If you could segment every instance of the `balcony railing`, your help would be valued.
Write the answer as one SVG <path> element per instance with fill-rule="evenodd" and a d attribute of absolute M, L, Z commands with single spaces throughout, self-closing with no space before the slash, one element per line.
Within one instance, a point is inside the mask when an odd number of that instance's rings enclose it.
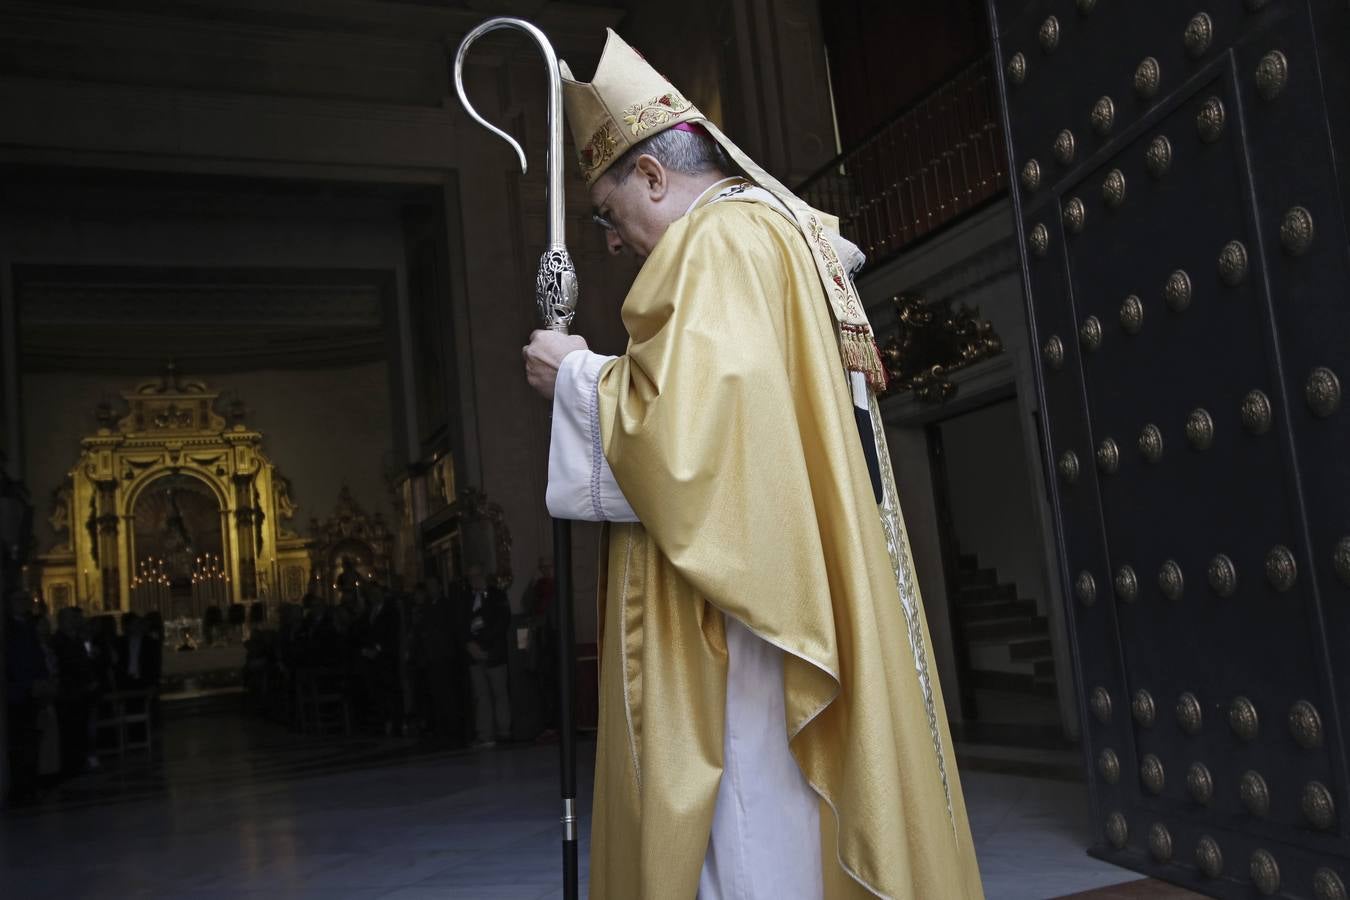
<path fill-rule="evenodd" d="M 799 196 L 814 207 L 839 216 L 842 234 L 862 247 L 873 266 L 1007 189 L 1007 165 L 990 56 L 981 58 L 902 113 L 857 146 L 844 152 L 809 178 L 796 190 Z"/>

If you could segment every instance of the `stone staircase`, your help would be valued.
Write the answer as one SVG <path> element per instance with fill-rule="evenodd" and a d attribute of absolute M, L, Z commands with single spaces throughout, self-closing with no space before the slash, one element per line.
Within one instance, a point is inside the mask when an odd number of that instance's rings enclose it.
<path fill-rule="evenodd" d="M 1015 584 L 1000 583 L 996 570 L 981 567 L 976 556 L 963 554 L 959 556 L 957 582 L 953 593 L 959 637 L 965 643 L 974 688 L 1018 693 L 1050 698 L 1056 695 L 1055 673 L 1048 620 L 1037 613 L 1035 601 L 1019 598 Z"/>

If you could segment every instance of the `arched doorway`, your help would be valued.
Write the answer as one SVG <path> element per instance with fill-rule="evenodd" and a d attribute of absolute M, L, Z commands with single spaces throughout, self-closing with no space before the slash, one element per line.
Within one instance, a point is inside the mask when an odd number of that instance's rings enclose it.
<path fill-rule="evenodd" d="M 158 611 L 167 618 L 200 617 L 206 606 L 224 599 L 212 597 L 210 592 L 227 584 L 224 574 L 225 545 L 222 523 L 224 511 L 213 489 L 198 477 L 181 472 L 161 475 L 145 486 L 136 498 L 132 512 L 132 543 L 133 585 L 131 608 L 138 612 Z"/>

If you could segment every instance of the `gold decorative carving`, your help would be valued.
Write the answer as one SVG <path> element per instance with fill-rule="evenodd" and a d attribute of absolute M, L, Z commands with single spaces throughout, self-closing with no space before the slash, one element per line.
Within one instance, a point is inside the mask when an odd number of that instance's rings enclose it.
<path fill-rule="evenodd" d="M 1119 319 L 1122 329 L 1128 334 L 1138 334 L 1142 328 L 1144 313 L 1142 302 L 1137 295 L 1131 294 L 1124 299 L 1120 308 Z"/>
<path fill-rule="evenodd" d="M 1196 695 L 1190 692 L 1184 692 L 1178 696 L 1175 713 L 1179 726 L 1184 733 L 1190 736 L 1197 736 L 1202 729 L 1203 719 L 1202 707 Z"/>
<path fill-rule="evenodd" d="M 1278 864 L 1272 854 L 1262 848 L 1253 852 L 1250 862 L 1250 873 L 1253 881 L 1259 892 L 1266 896 L 1273 896 L 1279 891 L 1281 882 Z"/>
<path fill-rule="evenodd" d="M 1063 213 L 1066 229 L 1073 234 L 1078 234 L 1082 232 L 1085 225 L 1085 207 L 1082 201 L 1076 197 L 1072 197 L 1064 204 Z"/>
<path fill-rule="evenodd" d="M 1161 566 L 1158 577 L 1159 590 L 1166 599 L 1172 602 L 1177 602 L 1182 599 L 1184 592 L 1184 577 L 1180 565 L 1174 560 L 1169 559 Z"/>
<path fill-rule="evenodd" d="M 1258 388 L 1249 392 L 1244 398 L 1241 408 L 1241 418 L 1244 426 L 1250 433 L 1258 435 L 1267 433 L 1270 429 L 1272 422 L 1273 414 L 1271 402 L 1265 393 Z"/>
<path fill-rule="evenodd" d="M 1189 414 L 1185 427 L 1185 434 L 1188 441 L 1193 448 L 1199 451 L 1206 450 L 1213 446 L 1215 425 L 1211 415 L 1202 408 L 1197 408 Z"/>
<path fill-rule="evenodd" d="M 1257 66 L 1255 73 L 1255 80 L 1258 94 L 1264 99 L 1271 100 L 1280 94 L 1288 83 L 1288 60 L 1280 50 L 1271 50 L 1262 57 Z"/>
<path fill-rule="evenodd" d="M 1138 582 L 1136 574 L 1131 566 L 1125 565 L 1118 570 L 1114 580 L 1114 586 L 1117 597 L 1123 602 L 1132 603 L 1136 601 L 1138 596 Z"/>
<path fill-rule="evenodd" d="M 1211 589 L 1221 598 L 1231 597 L 1236 590 L 1237 576 L 1235 566 L 1230 558 L 1224 554 L 1218 554 L 1211 560 L 1207 571 L 1208 579 Z"/>
<path fill-rule="evenodd" d="M 1113 475 L 1118 472 L 1120 459 L 1119 448 L 1113 438 L 1106 438 L 1099 445 L 1096 455 L 1097 464 L 1101 472 L 1108 475 Z"/>
<path fill-rule="evenodd" d="M 1142 430 L 1138 442 L 1138 449 L 1145 460 L 1151 463 L 1157 463 L 1163 456 L 1163 438 L 1160 430 L 1155 424 L 1146 424 Z"/>
<path fill-rule="evenodd" d="M 1119 781 L 1120 773 L 1120 763 L 1117 755 L 1112 749 L 1108 748 L 1101 751 L 1098 757 L 1098 769 L 1101 776 L 1106 783 L 1115 785 Z"/>
<path fill-rule="evenodd" d="M 1098 135 L 1103 136 L 1108 135 L 1114 126 L 1115 112 L 1114 101 L 1108 96 L 1103 96 L 1094 103 L 1089 117 L 1092 128 Z"/>
<path fill-rule="evenodd" d="M 1214 143 L 1222 136 L 1226 121 L 1226 112 L 1222 102 L 1218 97 L 1212 96 L 1205 100 L 1197 114 L 1196 119 L 1197 131 L 1201 140 L 1206 143 Z"/>
<path fill-rule="evenodd" d="M 1155 754 L 1146 754 L 1141 761 L 1140 774 L 1141 781 L 1149 792 L 1155 795 L 1161 794 L 1165 785 L 1165 772 L 1161 760 Z"/>
<path fill-rule="evenodd" d="M 1314 222 L 1311 213 L 1303 206 L 1294 206 L 1284 214 L 1280 227 L 1280 238 L 1285 251 L 1292 255 L 1301 255 L 1308 250 L 1315 236 Z"/>
<path fill-rule="evenodd" d="M 1095 604 L 1097 593 L 1095 580 L 1090 572 L 1082 571 L 1075 580 L 1075 593 L 1080 602 L 1085 606 L 1090 607 Z"/>
<path fill-rule="evenodd" d="M 1268 581 L 1278 592 L 1286 592 L 1293 588 L 1297 580 L 1297 565 L 1293 553 L 1286 547 L 1277 545 L 1268 552 L 1265 562 L 1265 570 Z"/>
<path fill-rule="evenodd" d="M 958 386 L 951 378 L 951 373 L 1002 353 L 1003 344 L 988 321 L 979 318 L 979 309 L 965 306 L 953 310 L 949 300 L 928 303 L 920 294 L 905 292 L 893 299 L 898 327 L 880 350 L 888 375 L 889 391 L 911 391 L 920 402 L 935 403 L 944 401 L 957 394 Z"/>
<path fill-rule="evenodd" d="M 1119 812 L 1113 812 L 1108 816 L 1105 826 L 1106 837 L 1111 845 L 1117 849 L 1123 848 L 1128 840 L 1128 824 L 1124 815 Z"/>
<path fill-rule="evenodd" d="M 1265 780 L 1259 773 L 1253 770 L 1248 770 L 1239 778 L 1239 796 L 1243 805 L 1251 815 L 1260 818 L 1265 818 L 1269 814 L 1270 801 L 1269 790 Z"/>
<path fill-rule="evenodd" d="M 1089 316 L 1080 327 L 1080 345 L 1089 352 L 1094 352 L 1102 346 L 1103 330 L 1099 319 L 1094 316 Z"/>
<path fill-rule="evenodd" d="M 1244 245 L 1239 241 L 1229 241 L 1222 249 L 1218 259 L 1218 269 L 1222 282 L 1231 287 L 1239 285 L 1246 277 L 1248 270 L 1248 256 Z"/>
<path fill-rule="evenodd" d="M 1110 694 L 1104 686 L 1098 686 L 1092 692 L 1089 703 L 1094 715 L 1102 725 L 1107 725 L 1111 723 L 1113 708 L 1112 700 Z"/>
<path fill-rule="evenodd" d="M 1041 180 L 1040 166 L 1037 160 L 1033 158 L 1026 161 L 1021 172 L 1021 183 L 1025 191 L 1030 192 L 1034 192 L 1039 188 Z"/>
<path fill-rule="evenodd" d="M 1178 269 L 1170 274 L 1164 286 L 1164 297 L 1169 308 L 1176 312 L 1183 312 L 1189 307 L 1192 297 L 1192 285 L 1189 276 L 1184 270 Z"/>
<path fill-rule="evenodd" d="M 1213 39 L 1213 21 L 1207 13 L 1201 12 L 1193 16 L 1186 26 L 1183 36 L 1183 43 L 1188 54 L 1193 58 L 1197 58 L 1203 55 L 1209 48 Z"/>
<path fill-rule="evenodd" d="M 1020 85 L 1024 83 L 1026 78 L 1028 69 L 1027 62 L 1025 55 L 1021 51 L 1014 53 L 1009 60 L 1007 66 L 1007 70 L 1008 80 L 1015 85 Z"/>
<path fill-rule="evenodd" d="M 1035 255 L 1039 257 L 1044 257 L 1048 251 L 1049 243 L 1049 235 L 1048 230 L 1044 224 L 1037 224 L 1032 228 L 1028 234 L 1028 243 L 1030 248 Z"/>
<path fill-rule="evenodd" d="M 1144 689 L 1138 689 L 1132 698 L 1131 709 L 1134 720 L 1141 728 L 1151 728 L 1156 722 L 1156 707 L 1150 693 Z"/>
<path fill-rule="evenodd" d="M 1169 830 L 1161 823 L 1154 823 L 1150 828 L 1148 836 L 1148 844 L 1150 853 L 1154 860 L 1161 863 L 1169 861 L 1173 853 L 1173 841 Z"/>
<path fill-rule="evenodd" d="M 1326 367 L 1317 367 L 1310 374 L 1305 386 L 1305 396 L 1308 406 L 1316 416 L 1325 418 L 1335 413 L 1339 407 L 1341 399 L 1341 388 L 1339 379 L 1335 373 Z"/>
<path fill-rule="evenodd" d="M 1338 874 L 1330 868 L 1319 868 L 1313 875 L 1313 889 L 1315 900 L 1347 900 L 1347 893 L 1344 883 Z"/>
<path fill-rule="evenodd" d="M 1156 179 L 1160 178 L 1169 171 L 1172 160 L 1172 147 L 1169 139 L 1164 135 L 1157 135 L 1150 141 L 1145 154 L 1145 166 L 1150 175 Z"/>
<path fill-rule="evenodd" d="M 1336 817 L 1334 800 L 1331 791 L 1323 784 L 1313 780 L 1305 785 L 1301 796 L 1300 807 L 1305 818 L 1316 828 L 1322 830 L 1329 830 L 1335 825 Z"/>
<path fill-rule="evenodd" d="M 1108 208 L 1117 208 L 1124 202 L 1126 191 L 1126 180 L 1120 169 L 1112 169 L 1105 177 L 1102 188 L 1103 201 Z"/>
<path fill-rule="evenodd" d="M 1238 696 L 1231 702 L 1228 713 L 1229 724 L 1234 734 L 1242 740 L 1249 742 L 1255 740 L 1259 731 L 1259 718 L 1254 704 L 1246 697 Z"/>
<path fill-rule="evenodd" d="M 1065 129 L 1059 132 L 1053 144 L 1052 152 L 1058 162 L 1063 165 L 1071 164 L 1076 154 L 1076 140 L 1071 130 Z"/>
<path fill-rule="evenodd" d="M 1156 96 L 1160 87 L 1161 75 L 1160 65 L 1155 58 L 1150 56 L 1143 59 L 1136 68 L 1133 85 L 1136 93 L 1141 99 L 1150 99 Z"/>
<path fill-rule="evenodd" d="M 1187 786 L 1188 794 L 1194 802 L 1200 805 L 1208 805 L 1213 796 L 1213 781 L 1211 773 L 1203 763 L 1196 762 L 1189 767 L 1187 775 Z"/>
<path fill-rule="evenodd" d="M 1346 535 L 1339 540 L 1333 553 L 1333 566 L 1338 576 L 1345 585 L 1350 586 L 1350 535 Z"/>
<path fill-rule="evenodd" d="M 1197 867 L 1205 876 L 1211 879 L 1221 877 L 1223 870 L 1223 855 L 1217 842 L 1211 836 L 1204 835 L 1198 840 L 1195 852 L 1195 856 Z"/>
<path fill-rule="evenodd" d="M 1080 471 L 1080 467 L 1077 455 L 1071 450 L 1063 452 L 1058 462 L 1058 470 L 1063 479 L 1070 484 L 1076 483 Z"/>
<path fill-rule="evenodd" d="M 1304 749 L 1316 749 L 1322 745 L 1322 725 L 1319 713 L 1313 704 L 1305 700 L 1299 700 L 1291 706 L 1288 719 L 1290 731 L 1296 743 Z"/>
<path fill-rule="evenodd" d="M 1051 53 L 1058 47 L 1060 39 L 1060 28 L 1057 18 L 1051 14 L 1042 23 L 1038 32 L 1038 39 L 1043 52 Z"/>
<path fill-rule="evenodd" d="M 1042 350 L 1045 360 L 1051 369 L 1057 371 L 1063 368 L 1065 357 L 1063 341 L 1057 336 L 1052 335 L 1044 344 Z"/>

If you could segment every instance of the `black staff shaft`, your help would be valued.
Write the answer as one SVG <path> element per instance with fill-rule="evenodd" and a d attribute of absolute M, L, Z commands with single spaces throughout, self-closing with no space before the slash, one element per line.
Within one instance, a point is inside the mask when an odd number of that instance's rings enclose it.
<path fill-rule="evenodd" d="M 574 706 L 576 659 L 571 561 L 570 521 L 555 518 L 553 526 L 556 590 L 555 598 L 558 614 L 559 715 L 561 728 L 560 743 L 560 765 L 563 841 L 564 896 L 568 900 L 578 900 L 578 823 L 576 813 L 576 727 Z"/>

